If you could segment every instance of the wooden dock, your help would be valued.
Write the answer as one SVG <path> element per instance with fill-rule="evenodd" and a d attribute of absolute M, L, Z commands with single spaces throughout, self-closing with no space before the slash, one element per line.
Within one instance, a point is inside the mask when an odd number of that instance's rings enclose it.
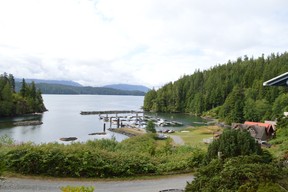
<path fill-rule="evenodd" d="M 126 110 L 112 110 L 108 111 L 81 111 L 80 114 L 83 115 L 94 115 L 109 114 L 135 114 L 144 113 L 144 111 L 127 110 Z"/>

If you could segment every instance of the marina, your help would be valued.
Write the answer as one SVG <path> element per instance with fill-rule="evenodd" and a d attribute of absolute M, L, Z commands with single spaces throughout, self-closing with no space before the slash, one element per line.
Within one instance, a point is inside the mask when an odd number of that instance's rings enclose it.
<path fill-rule="evenodd" d="M 7 135 L 12 138 L 17 142 L 32 142 L 38 144 L 52 142 L 58 142 L 62 143 L 66 138 L 73 137 L 78 137 L 73 141 L 84 142 L 90 140 L 106 138 L 115 138 L 119 142 L 129 137 L 117 132 L 117 123 L 119 128 L 124 127 L 133 128 L 133 130 L 145 129 L 146 125 L 149 120 L 153 121 L 157 132 L 166 132 L 177 131 L 188 126 L 201 126 L 193 122 L 205 122 L 207 120 L 187 114 L 157 113 L 144 112 L 140 109 L 143 102 L 143 96 L 112 96 L 90 95 L 43 95 L 46 108 L 50 110 L 42 114 L 24 116 L 13 118 L 4 118 L 0 120 L 0 135 Z M 33 123 L 28 125 L 27 121 L 43 122 L 37 125 Z M 25 124 L 18 125 L 13 123 L 25 121 Z M 184 126 L 178 125 L 174 122 L 181 122 Z M 79 113 L 83 111 L 83 116 Z M 110 122 L 112 130 L 110 130 Z"/>
<path fill-rule="evenodd" d="M 81 111 L 80 114 L 83 115 L 94 115 L 109 114 L 116 114 L 117 117 L 117 114 L 124 114 L 133 113 L 137 114 L 141 113 L 143 114 L 144 112 L 143 111 L 127 110 L 107 110 L 103 111 Z"/>
<path fill-rule="evenodd" d="M 80 114 L 83 115 L 97 115 L 99 116 L 99 120 L 103 120 L 105 122 L 110 122 L 110 124 L 109 129 L 116 128 L 124 127 L 135 128 L 145 128 L 147 124 L 148 121 L 152 121 L 157 127 L 172 127 L 183 126 L 183 123 L 175 120 L 171 121 L 162 118 L 158 118 L 154 116 L 145 115 L 143 111 L 127 110 L 110 110 L 108 111 L 81 111 Z M 104 123 L 104 128 L 103 128 L 105 131 L 105 125 Z"/>

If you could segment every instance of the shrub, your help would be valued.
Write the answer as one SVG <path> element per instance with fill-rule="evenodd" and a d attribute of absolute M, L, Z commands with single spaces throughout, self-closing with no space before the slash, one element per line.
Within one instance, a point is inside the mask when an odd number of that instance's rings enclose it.
<path fill-rule="evenodd" d="M 148 121 L 146 128 L 147 132 L 156 133 L 155 125 L 153 121 L 149 120 L 151 121 Z"/>
<path fill-rule="evenodd" d="M 213 158 L 217 158 L 218 156 L 218 152 L 222 152 L 222 157 L 223 159 L 231 157 L 234 157 L 242 155 L 258 154 L 258 155 L 262 154 L 262 150 L 260 145 L 255 141 L 255 139 L 250 136 L 249 132 L 245 131 L 235 130 L 227 129 L 229 130 L 225 130 L 218 140 L 215 140 L 209 145 L 207 154 L 206 159 L 209 163 Z"/>
<path fill-rule="evenodd" d="M 186 189 L 187 192 L 191 191 L 244 191 L 256 191 L 261 189 L 263 191 L 265 183 L 275 183 L 271 188 L 277 188 L 277 183 L 283 178 L 287 178 L 287 173 L 280 167 L 272 163 L 266 163 L 262 156 L 256 155 L 251 155 L 249 156 L 240 156 L 236 157 L 228 158 L 224 160 L 214 159 L 207 165 L 200 168 L 196 176 L 195 180 L 187 184 Z"/>
<path fill-rule="evenodd" d="M 67 186 L 59 188 L 62 190 L 60 191 L 67 192 L 92 192 L 94 191 L 94 187 L 90 186 L 91 187 L 85 186 Z"/>
<path fill-rule="evenodd" d="M 53 143 L 37 145 L 32 143 L 17 145 L 10 147 L 8 152 L 5 154 L 6 164 L 9 171 L 25 174 L 44 175 L 62 177 L 122 177 L 149 174 L 160 174 L 178 171 L 183 171 L 190 170 L 199 164 L 201 157 L 192 147 L 183 146 L 177 147 L 170 145 L 159 145 L 156 141 L 153 134 L 144 134 L 146 135 L 130 138 L 125 140 L 120 143 L 112 140 L 106 140 L 90 141 L 86 143 L 73 143 L 68 145 Z"/>

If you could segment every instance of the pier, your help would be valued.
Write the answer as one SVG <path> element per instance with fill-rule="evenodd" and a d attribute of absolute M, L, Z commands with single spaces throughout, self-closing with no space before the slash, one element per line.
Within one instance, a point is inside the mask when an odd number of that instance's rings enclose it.
<path fill-rule="evenodd" d="M 81 111 L 80 114 L 83 115 L 94 115 L 109 114 L 123 114 L 136 113 L 136 114 L 140 113 L 144 113 L 143 111 L 127 110 L 111 110 L 109 111 Z"/>
<path fill-rule="evenodd" d="M 104 120 L 104 122 L 111 122 L 110 123 L 110 128 L 112 128 L 112 124 L 117 125 L 117 128 L 127 126 L 134 126 L 132 127 L 140 126 L 140 121 L 143 121 L 144 115 L 144 111 L 128 110 L 109 110 L 105 111 L 81 111 L 80 114 L 83 115 L 99 115 L 99 119 Z M 136 114 L 134 115 L 128 116 L 123 114 Z M 127 123 L 128 122 L 132 121 L 131 122 L 133 121 L 133 123 Z M 139 117 L 143 115 L 143 117 L 141 118 Z M 105 123 L 104 124 L 103 126 L 105 126 Z M 122 123 L 125 122 L 127 122 L 126 123 Z"/>

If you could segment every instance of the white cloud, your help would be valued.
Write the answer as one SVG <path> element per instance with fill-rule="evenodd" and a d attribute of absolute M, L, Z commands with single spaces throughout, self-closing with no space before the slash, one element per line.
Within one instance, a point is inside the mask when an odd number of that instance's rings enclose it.
<path fill-rule="evenodd" d="M 220 63 L 224 63 L 243 55 L 254 56 L 286 51 L 288 43 L 288 13 L 287 8 L 288 4 L 287 0 L 257 0 L 253 1 L 243 0 L 230 1 L 226 0 L 209 1 L 205 0 L 181 0 L 177 1 L 167 0 L 100 0 L 96 1 L 90 0 L 0 0 L 0 65 L 1 69 L 18 77 L 74 80 L 87 85 L 97 86 L 112 83 L 120 83 L 143 84 L 151 87 L 161 85 L 178 79 L 185 74 L 191 74 L 197 69 L 203 70 Z"/>

